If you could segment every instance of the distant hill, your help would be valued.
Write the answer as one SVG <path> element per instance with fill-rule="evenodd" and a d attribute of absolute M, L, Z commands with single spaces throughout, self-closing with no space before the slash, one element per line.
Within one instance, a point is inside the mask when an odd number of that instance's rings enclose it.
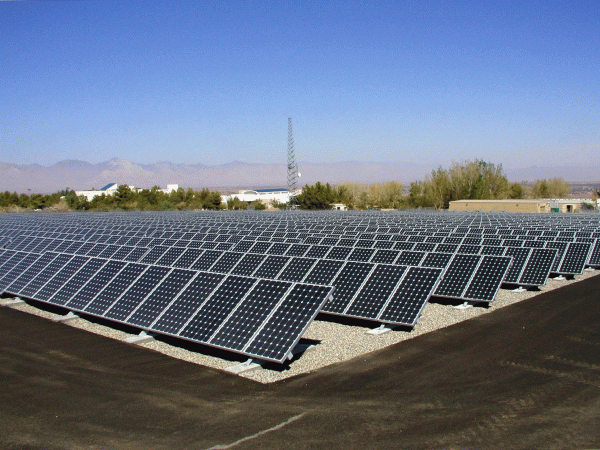
<path fill-rule="evenodd" d="M 285 164 L 266 164 L 235 161 L 223 165 L 209 166 L 197 164 L 174 163 L 166 161 L 149 164 L 141 164 L 117 158 L 95 164 L 74 160 L 62 161 L 50 166 L 42 166 L 37 164 L 23 165 L 0 163 L 0 191 L 7 191 L 49 193 L 68 188 L 78 190 L 99 188 L 111 182 L 147 188 L 157 185 L 164 187 L 168 184 L 176 183 L 185 188 L 190 187 L 197 189 L 205 187 L 224 190 L 236 188 L 287 187 L 287 173 Z M 395 162 L 369 162 L 347 161 L 332 163 L 321 163 L 299 162 L 300 184 L 312 184 L 318 181 L 334 184 L 343 182 L 376 183 L 395 181 L 406 183 L 422 179 L 438 165 Z M 530 167 L 518 169 L 504 169 L 511 181 L 533 180 L 541 178 L 562 177 L 568 181 L 600 181 L 600 167 L 575 168 L 571 167 Z"/>

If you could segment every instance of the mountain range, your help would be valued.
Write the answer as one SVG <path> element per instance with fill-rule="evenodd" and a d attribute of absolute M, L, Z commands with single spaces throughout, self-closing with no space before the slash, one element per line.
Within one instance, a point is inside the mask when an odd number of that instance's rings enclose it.
<path fill-rule="evenodd" d="M 23 165 L 0 163 L 0 191 L 50 193 L 66 189 L 83 190 L 101 187 L 109 183 L 127 184 L 143 188 L 149 188 L 156 185 L 164 187 L 168 184 L 178 184 L 182 187 L 198 189 L 206 187 L 224 192 L 240 189 L 275 187 L 287 187 L 287 164 L 248 163 L 237 161 L 221 165 L 209 166 L 201 164 L 174 163 L 166 161 L 149 164 L 141 164 L 117 158 L 96 164 L 75 160 L 65 160 L 49 166 L 34 164 Z M 424 163 L 420 164 L 400 162 L 370 162 L 348 161 L 332 163 L 321 163 L 299 162 L 299 185 L 312 184 L 318 181 L 334 184 L 343 182 L 376 183 L 395 181 L 406 183 L 424 179 L 437 165 Z M 510 181 L 528 181 L 544 178 L 561 177 L 570 182 L 597 182 L 600 178 L 600 166 L 590 167 L 535 167 L 504 169 Z"/>

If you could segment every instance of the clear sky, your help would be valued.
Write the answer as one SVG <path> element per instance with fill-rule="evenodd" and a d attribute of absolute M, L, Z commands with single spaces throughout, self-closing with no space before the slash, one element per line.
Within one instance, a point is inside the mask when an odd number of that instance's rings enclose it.
<path fill-rule="evenodd" d="M 167 161 L 215 165 L 237 160 L 249 162 L 286 162 L 288 117 L 292 116 L 297 160 L 310 162 L 365 161 L 449 162 L 478 158 L 508 166 L 597 164 L 600 151 L 600 7 L 599 1 L 432 1 L 424 0 L 311 2 L 278 0 L 274 1 L 109 0 L 43 1 L 0 1 L 0 146 L 0 162 L 49 165 L 62 160 L 77 159 L 95 163 L 118 157 L 140 163 Z"/>

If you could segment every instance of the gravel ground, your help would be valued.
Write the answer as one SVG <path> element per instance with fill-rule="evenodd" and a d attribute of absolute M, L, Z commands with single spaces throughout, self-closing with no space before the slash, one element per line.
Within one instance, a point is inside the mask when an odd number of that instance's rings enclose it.
<path fill-rule="evenodd" d="M 380 335 L 370 335 L 365 332 L 378 326 L 364 321 L 354 322 L 336 319 L 328 320 L 326 316 L 318 316 L 305 333 L 301 342 L 316 344 L 309 351 L 295 356 L 293 360 L 283 365 L 269 363 L 255 370 L 242 373 L 240 376 L 262 383 L 271 383 L 297 375 L 314 371 L 321 367 L 345 361 L 408 339 L 484 314 L 537 295 L 545 291 L 554 289 L 600 274 L 597 270 L 587 271 L 571 280 L 560 281 L 552 279 L 538 291 L 517 292 L 503 289 L 499 291 L 495 301 L 488 306 L 477 306 L 464 309 L 457 309 L 452 306 L 438 303 L 428 303 L 424 309 L 418 323 L 412 330 L 404 329 L 393 330 Z M 139 344 L 142 346 L 176 358 L 204 366 L 222 370 L 245 361 L 245 357 L 173 339 L 161 339 Z M 64 323 L 65 326 L 73 326 L 93 333 L 120 340 L 135 336 L 125 330 L 77 318 Z M 26 303 L 22 303 L 11 307 L 52 320 L 58 319 L 63 316 Z M 11 298 L 1 298 L 0 303 L 7 303 Z"/>

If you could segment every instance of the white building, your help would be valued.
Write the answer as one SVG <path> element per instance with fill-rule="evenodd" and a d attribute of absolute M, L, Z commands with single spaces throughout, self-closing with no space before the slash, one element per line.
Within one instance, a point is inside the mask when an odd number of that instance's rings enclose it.
<path fill-rule="evenodd" d="M 78 197 L 83 195 L 90 202 L 94 197 L 98 196 L 107 195 L 105 196 L 114 195 L 118 188 L 118 183 L 110 183 L 105 186 L 99 190 L 80 190 L 75 192 Z M 159 191 L 164 193 L 169 194 L 174 191 L 177 191 L 179 187 L 178 184 L 168 184 L 166 189 L 159 189 Z M 130 184 L 129 188 L 134 192 L 141 190 Z"/>
<path fill-rule="evenodd" d="M 240 201 L 249 203 L 260 200 L 265 205 L 270 202 L 289 203 L 290 195 L 287 189 L 280 188 L 278 189 L 265 189 L 245 190 L 241 190 L 236 194 L 222 195 L 222 202 L 225 203 L 237 197 Z M 297 190 L 296 195 L 300 194 L 302 190 Z"/>

